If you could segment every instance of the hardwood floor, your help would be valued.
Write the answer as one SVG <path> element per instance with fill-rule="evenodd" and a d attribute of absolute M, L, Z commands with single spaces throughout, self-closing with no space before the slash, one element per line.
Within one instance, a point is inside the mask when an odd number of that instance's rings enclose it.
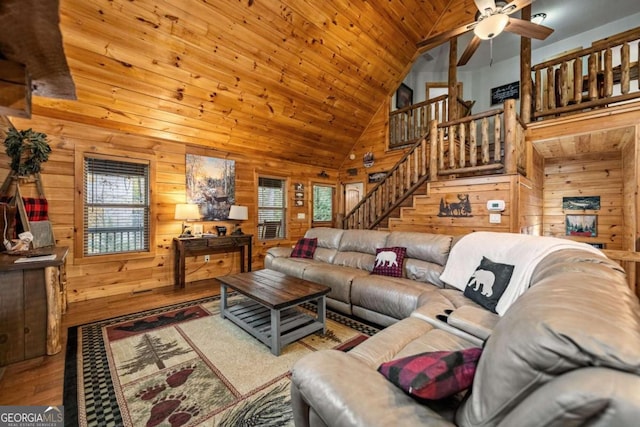
<path fill-rule="evenodd" d="M 62 320 L 62 351 L 56 355 L 40 357 L 12 364 L 0 369 L 0 405 L 63 405 L 63 385 L 65 354 L 68 327 L 79 325 L 113 317 L 200 298 L 219 294 L 219 285 L 216 280 L 187 285 L 184 289 L 177 289 L 173 287 L 162 288 L 151 292 L 98 299 L 70 304 L 67 311 Z"/>

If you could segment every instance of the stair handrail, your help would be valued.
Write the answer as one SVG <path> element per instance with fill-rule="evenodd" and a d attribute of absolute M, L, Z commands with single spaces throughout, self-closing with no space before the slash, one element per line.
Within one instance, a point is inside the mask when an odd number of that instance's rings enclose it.
<path fill-rule="evenodd" d="M 421 146 L 427 147 L 430 130 L 429 128 L 426 133 L 415 143 L 408 149 L 405 153 L 375 186 L 370 190 L 366 194 L 343 219 L 342 228 L 346 229 L 350 218 L 354 216 L 356 212 L 358 212 L 361 207 L 369 201 L 373 194 L 375 194 L 381 186 L 385 184 L 388 179 L 393 176 L 394 172 L 398 171 L 399 167 Z M 422 180 L 421 183 L 423 183 L 429 175 L 428 164 L 428 160 L 425 164 L 426 171 L 424 175 L 418 178 L 418 181 Z M 375 227 L 385 216 L 382 216 L 371 223 L 368 228 Z M 385 211 L 394 209 L 393 205 L 398 203 L 397 198 Z M 416 184 L 415 183 L 410 187 L 410 191 Z M 405 196 L 400 202 L 406 198 Z M 402 196 L 397 197 L 401 198 Z"/>

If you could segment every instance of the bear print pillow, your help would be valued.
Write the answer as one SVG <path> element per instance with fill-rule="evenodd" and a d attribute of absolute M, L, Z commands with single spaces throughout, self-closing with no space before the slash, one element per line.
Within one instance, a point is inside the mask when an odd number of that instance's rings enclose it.
<path fill-rule="evenodd" d="M 372 273 L 373 274 L 395 277 L 402 277 L 403 269 L 403 262 L 406 255 L 406 247 L 391 247 L 389 248 L 378 248 L 376 251 L 376 257 L 374 267 Z"/>
<path fill-rule="evenodd" d="M 484 256 L 480 264 L 470 278 L 464 291 L 464 295 L 489 310 L 495 313 L 497 304 L 508 285 L 512 275 L 514 267 L 513 265 L 497 263 L 492 261 Z"/>

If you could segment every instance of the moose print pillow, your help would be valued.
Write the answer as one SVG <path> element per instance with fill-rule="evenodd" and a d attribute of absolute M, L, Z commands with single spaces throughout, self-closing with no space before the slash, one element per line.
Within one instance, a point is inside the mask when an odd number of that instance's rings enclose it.
<path fill-rule="evenodd" d="M 402 277 L 403 269 L 403 262 L 406 255 L 406 247 L 391 247 L 389 248 L 378 248 L 376 251 L 376 257 L 374 267 L 372 273 L 373 274 L 395 277 Z"/>
<path fill-rule="evenodd" d="M 506 289 L 512 276 L 514 265 L 496 263 L 484 257 L 469 280 L 464 291 L 464 295 L 492 312 L 496 312 L 496 306 L 500 298 Z"/>

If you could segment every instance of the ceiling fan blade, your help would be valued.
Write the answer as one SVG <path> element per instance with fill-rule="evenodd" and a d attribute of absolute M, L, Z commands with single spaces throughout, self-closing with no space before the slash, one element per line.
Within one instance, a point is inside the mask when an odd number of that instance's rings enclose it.
<path fill-rule="evenodd" d="M 549 35 L 553 33 L 553 29 L 545 26 L 532 23 L 532 22 L 516 18 L 510 17 L 509 22 L 505 28 L 505 31 L 517 34 L 524 37 L 542 40 L 546 39 Z"/>
<path fill-rule="evenodd" d="M 474 0 L 475 3 L 477 8 L 480 12 L 482 15 L 486 14 L 486 10 L 488 9 L 492 11 L 496 10 L 496 5 L 495 0 Z"/>
<path fill-rule="evenodd" d="M 471 30 L 477 25 L 477 22 L 473 22 L 460 27 L 453 30 L 447 31 L 428 38 L 421 41 L 417 43 L 416 47 L 422 51 L 426 51 L 439 45 L 447 41 Z"/>
<path fill-rule="evenodd" d="M 509 15 L 516 12 L 521 9 L 527 6 L 528 6 L 536 0 L 515 0 L 502 7 L 502 9 L 503 13 L 505 13 Z"/>
<path fill-rule="evenodd" d="M 474 36 L 458 61 L 457 66 L 463 66 L 467 64 L 467 63 L 479 47 L 481 41 L 482 41 L 479 37 L 474 35 Z"/>

